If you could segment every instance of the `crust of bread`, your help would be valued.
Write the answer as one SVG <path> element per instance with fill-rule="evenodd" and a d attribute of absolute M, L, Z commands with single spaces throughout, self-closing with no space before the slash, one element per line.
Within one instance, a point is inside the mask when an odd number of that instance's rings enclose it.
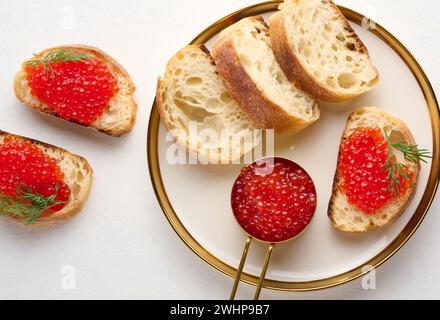
<path fill-rule="evenodd" d="M 85 183 L 83 184 L 77 200 L 70 200 L 64 208 L 46 217 L 43 217 L 31 224 L 25 224 L 18 218 L 7 215 L 2 216 L 6 219 L 24 226 L 28 228 L 54 226 L 71 219 L 80 212 L 87 199 L 91 189 L 92 183 L 93 170 L 87 160 L 81 156 L 72 153 L 62 148 L 37 140 L 13 134 L 0 130 L 0 137 L 7 135 L 30 141 L 35 145 L 45 150 L 46 149 L 55 150 L 72 158 L 81 163 L 88 174 L 84 178 Z"/>
<path fill-rule="evenodd" d="M 171 133 L 175 139 L 177 139 L 177 135 L 176 137 L 174 133 L 173 135 L 172 127 L 167 114 L 164 109 L 164 102 L 162 98 L 161 91 L 165 90 L 163 82 L 160 77 L 159 77 L 157 81 L 156 92 L 156 104 L 158 108 L 159 114 L 161 119 L 163 119 L 163 122 L 167 130 L 167 131 Z M 182 144 L 185 148 L 186 151 L 188 151 L 186 144 Z"/>
<path fill-rule="evenodd" d="M 230 94 L 242 109 L 251 117 L 258 127 L 269 129 L 275 129 L 276 131 L 294 134 L 300 131 L 318 119 L 305 121 L 288 113 L 279 106 L 271 101 L 257 86 L 251 78 L 240 61 L 233 44 L 233 40 L 229 37 L 225 37 L 217 42 L 214 46 L 212 53 L 219 73 L 224 80 L 225 86 Z M 248 19 L 254 19 L 266 25 L 264 18 L 257 16 Z"/>
<path fill-rule="evenodd" d="M 340 190 L 339 185 L 342 179 L 335 169 L 334 180 L 332 188 L 332 195 L 329 202 L 328 209 L 328 216 L 335 228 L 341 231 L 348 232 L 368 232 L 391 223 L 397 219 L 405 210 L 411 201 L 415 193 L 420 170 L 420 164 L 418 164 L 414 166 L 414 183 L 407 191 L 400 202 L 400 205 L 390 211 L 388 207 L 393 205 L 393 201 L 387 204 L 385 208 L 380 209 L 378 212 L 368 216 L 369 220 L 369 224 L 365 228 L 359 229 L 356 225 L 346 226 L 339 225 L 336 219 L 338 212 L 336 204 L 337 197 L 346 195 Z M 404 122 L 375 107 L 362 107 L 351 113 L 347 120 L 343 135 L 342 134 L 340 145 L 348 138 L 351 131 L 348 130 L 350 124 L 355 116 L 361 112 L 374 112 L 391 121 L 397 125 L 406 142 L 411 145 L 415 145 L 414 139 L 410 131 Z M 375 223 L 375 218 L 383 214 L 385 210 L 387 214 L 387 220 L 382 224 Z"/>
<path fill-rule="evenodd" d="M 123 88 L 119 88 L 120 92 L 112 99 L 114 99 L 120 95 L 126 99 L 127 108 L 129 109 L 130 117 L 121 126 L 115 127 L 108 127 L 99 123 L 99 119 L 106 115 L 109 107 L 105 110 L 103 115 L 89 125 L 85 125 L 74 121 L 70 121 L 86 127 L 91 128 L 109 135 L 118 137 L 127 133 L 133 129 L 136 120 L 137 108 L 137 104 L 133 96 L 136 88 L 129 74 L 116 60 L 106 53 L 99 49 L 91 46 L 76 44 L 59 46 L 46 49 L 39 53 L 38 56 L 43 55 L 50 51 L 63 48 L 67 48 L 78 49 L 92 55 L 105 62 L 112 73 L 118 78 L 118 83 L 122 79 L 129 85 Z M 59 117 L 55 111 L 34 97 L 32 100 L 27 99 L 26 94 L 30 89 L 27 85 L 25 69 L 26 64 L 31 58 L 22 63 L 22 68 L 16 75 L 14 81 L 14 91 L 18 100 L 32 109 L 41 113 L 65 120 Z M 26 88 L 23 88 L 23 79 L 26 84 Z"/>
<path fill-rule="evenodd" d="M 286 12 L 280 9 L 276 14 L 272 15 L 269 23 L 270 27 L 269 29 L 271 44 L 276 58 L 288 79 L 294 82 L 298 82 L 302 89 L 309 92 L 318 98 L 325 101 L 340 102 L 352 99 L 373 89 L 373 85 L 369 90 L 353 93 L 344 93 L 329 89 L 329 87 L 321 84 L 317 77 L 309 72 L 292 50 L 289 44 L 286 27 L 284 23 Z M 370 60 L 370 56 L 367 48 L 355 32 L 338 8 L 332 1 L 328 1 L 338 16 L 338 21 L 343 25 L 345 30 L 354 35 L 352 39 L 359 51 L 363 52 Z M 380 75 L 374 66 L 377 76 L 374 83 L 379 82 Z"/>

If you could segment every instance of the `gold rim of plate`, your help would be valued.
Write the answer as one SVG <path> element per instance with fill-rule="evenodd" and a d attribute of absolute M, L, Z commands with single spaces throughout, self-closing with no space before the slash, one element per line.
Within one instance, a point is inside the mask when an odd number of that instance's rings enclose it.
<path fill-rule="evenodd" d="M 416 60 L 400 41 L 376 22 L 375 28 L 370 30 L 397 53 L 414 75 L 423 93 L 430 116 L 433 138 L 433 153 L 432 164 L 427 185 L 421 200 L 410 220 L 397 237 L 384 249 L 373 258 L 353 269 L 344 273 L 324 279 L 301 282 L 291 282 L 265 279 L 263 288 L 286 291 L 307 291 L 327 288 L 339 285 L 358 278 L 372 269 L 378 267 L 391 257 L 408 241 L 418 228 L 425 217 L 432 203 L 438 186 L 440 166 L 440 130 L 439 107 L 432 87 L 426 75 Z M 161 176 L 158 154 L 158 134 L 160 118 L 155 100 L 152 107 L 149 123 L 147 142 L 147 154 L 150 177 L 158 201 L 171 226 L 187 246 L 212 267 L 231 277 L 235 277 L 237 269 L 227 264 L 216 257 L 195 240 L 179 219 L 167 195 Z M 259 15 L 276 10 L 281 1 L 270 1 L 241 9 L 227 16 L 213 24 L 198 35 L 190 44 L 203 44 L 227 27 L 245 17 Z M 364 16 L 350 9 L 338 6 L 347 19 L 359 25 L 366 21 Z M 258 277 L 243 272 L 241 280 L 246 283 L 257 286 Z"/>

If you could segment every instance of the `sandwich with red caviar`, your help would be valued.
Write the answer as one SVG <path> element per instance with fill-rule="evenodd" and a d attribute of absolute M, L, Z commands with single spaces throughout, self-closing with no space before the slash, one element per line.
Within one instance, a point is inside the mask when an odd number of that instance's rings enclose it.
<path fill-rule="evenodd" d="M 0 131 L 0 215 L 13 221 L 32 226 L 46 226 L 58 224 L 71 218 L 79 212 L 87 198 L 91 187 L 93 170 L 85 159 L 58 147 L 34 140 Z"/>
<path fill-rule="evenodd" d="M 137 105 L 133 97 L 135 87 L 128 73 L 111 57 L 97 48 L 80 45 L 64 46 L 47 49 L 33 56 L 22 64 L 22 68 L 17 74 L 14 81 L 14 89 L 17 99 L 34 110 L 85 126 L 89 127 L 113 136 L 120 136 L 132 130 L 134 125 L 137 111 Z"/>
<path fill-rule="evenodd" d="M 387 225 L 399 217 L 408 205 L 415 191 L 419 174 L 421 162 L 427 162 L 431 156 L 429 150 L 418 148 L 407 126 L 400 120 L 374 107 L 365 107 L 357 110 L 349 116 L 340 145 L 337 167 L 333 187 L 333 191 L 328 210 L 328 215 L 335 228 L 349 232 L 366 232 Z"/>

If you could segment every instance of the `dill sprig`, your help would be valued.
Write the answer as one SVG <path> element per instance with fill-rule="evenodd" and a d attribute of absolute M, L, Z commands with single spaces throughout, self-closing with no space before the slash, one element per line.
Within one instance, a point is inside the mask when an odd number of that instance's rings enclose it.
<path fill-rule="evenodd" d="M 55 185 L 55 193 L 47 197 L 45 196 L 34 193 L 25 186 L 21 187 L 17 187 L 16 196 L 12 196 L 4 193 L 0 193 L 0 216 L 7 214 L 8 215 L 19 217 L 20 219 L 28 224 L 32 224 L 39 219 L 42 213 L 51 208 L 57 205 L 66 203 L 63 201 L 56 201 L 56 198 L 58 190 L 58 185 Z"/>
<path fill-rule="evenodd" d="M 63 48 L 51 51 L 50 51 L 41 57 L 37 54 L 33 53 L 34 59 L 27 62 L 28 66 L 35 68 L 41 63 L 43 67 L 44 72 L 46 73 L 50 72 L 52 77 L 54 77 L 54 73 L 52 65 L 56 63 L 62 62 L 73 61 L 73 62 L 90 59 L 91 56 L 72 50 L 66 50 Z"/>
<path fill-rule="evenodd" d="M 397 158 L 393 149 L 400 151 L 406 161 L 418 164 L 421 162 L 427 163 L 427 159 L 432 158 L 430 151 L 426 149 L 419 149 L 418 145 L 409 145 L 403 141 L 395 143 L 392 143 L 389 135 L 383 130 L 389 149 L 389 153 L 386 162 L 383 167 L 387 173 L 387 180 L 389 184 L 387 188 L 393 196 L 400 195 L 402 182 L 412 183 L 410 174 L 408 172 L 408 166 L 404 164 L 397 162 Z"/>
<path fill-rule="evenodd" d="M 396 162 L 395 158 L 389 156 L 384 166 L 384 167 L 387 172 L 387 181 L 389 181 L 389 185 L 387 187 L 387 191 L 389 190 L 393 196 L 400 195 L 400 190 L 402 183 L 402 179 L 407 182 L 411 184 L 411 178 L 407 171 L 408 167 L 404 164 Z"/>
<path fill-rule="evenodd" d="M 427 159 L 433 158 L 432 157 L 430 151 L 426 149 L 420 149 L 419 150 L 418 145 L 407 145 L 407 144 L 403 142 L 399 142 L 399 143 L 392 144 L 392 146 L 403 154 L 405 160 L 415 163 L 420 163 L 420 161 L 427 163 Z"/>

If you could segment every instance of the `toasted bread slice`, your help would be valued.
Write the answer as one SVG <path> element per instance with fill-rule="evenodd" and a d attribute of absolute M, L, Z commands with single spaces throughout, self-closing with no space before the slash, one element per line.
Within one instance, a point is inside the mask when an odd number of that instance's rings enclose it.
<path fill-rule="evenodd" d="M 303 89 L 323 100 L 330 101 L 341 101 L 353 98 L 373 89 L 379 81 L 379 74 L 371 60 L 367 49 L 334 3 L 330 0 L 286 0 L 280 6 L 280 11 L 274 14 L 270 20 L 270 36 L 273 49 L 277 59 L 290 81 L 298 81 Z"/>
<path fill-rule="evenodd" d="M 366 232 L 386 225 L 392 222 L 399 217 L 406 208 L 414 194 L 421 165 L 407 161 L 402 157 L 399 162 L 405 164 L 414 175 L 412 184 L 407 188 L 405 193 L 396 198 L 392 198 L 386 205 L 372 214 L 365 214 L 352 205 L 348 203 L 346 195 L 340 186 L 342 179 L 336 170 L 333 187 L 333 190 L 328 209 L 328 215 L 335 228 L 347 232 Z M 400 120 L 374 107 L 366 107 L 358 109 L 349 116 L 341 141 L 341 145 L 357 128 L 366 127 L 376 127 L 383 128 L 392 140 L 396 140 L 395 142 L 405 141 L 408 145 L 415 145 L 414 140 L 409 130 L 404 123 Z"/>
<path fill-rule="evenodd" d="M 313 123 L 319 118 L 320 113 L 318 105 L 313 96 L 303 91 L 287 79 L 275 58 L 270 45 L 268 28 L 262 17 L 252 17 L 243 19 L 221 32 L 218 42 L 213 46 L 213 56 L 219 73 L 223 79 L 230 94 L 245 112 L 250 115 L 258 126 L 265 128 L 275 129 L 279 132 L 296 133 Z"/>
<path fill-rule="evenodd" d="M 255 126 L 251 119 L 243 112 L 229 95 L 217 73 L 214 63 L 207 49 L 202 46 L 189 45 L 181 50 L 169 60 L 163 79 L 159 79 L 156 98 L 161 117 L 167 128 L 176 140 L 186 149 L 202 159 L 216 163 L 236 160 L 259 144 L 261 138 L 255 130 Z M 206 129 L 213 130 L 219 140 L 206 143 L 200 134 Z M 198 130 L 197 139 L 190 141 L 192 133 L 190 131 L 195 128 Z M 222 131 L 225 136 L 221 139 Z"/>
<path fill-rule="evenodd" d="M 120 136 L 131 131 L 135 123 L 137 109 L 137 105 L 133 96 L 135 89 L 134 84 L 126 70 L 110 56 L 99 49 L 93 47 L 81 45 L 66 45 L 47 49 L 36 55 L 41 58 L 49 52 L 60 49 L 74 49 L 76 52 L 85 54 L 96 58 L 104 62 L 118 82 L 118 91 L 110 101 L 103 114 L 91 123 L 88 127 L 92 128 L 113 136 Z M 22 69 L 16 74 L 14 82 L 14 88 L 15 94 L 19 101 L 31 108 L 39 112 L 53 116 L 58 117 L 57 113 L 50 107 L 32 95 L 30 87 L 28 85 L 25 69 L 26 64 L 34 58 L 25 61 L 22 65 Z"/>
<path fill-rule="evenodd" d="M 39 141 L 1 131 L 0 132 L 0 144 L 2 144 L 5 136 L 10 135 L 19 139 L 30 141 L 36 146 L 43 150 L 49 156 L 54 159 L 64 174 L 64 181 L 69 187 L 71 191 L 70 198 L 66 204 L 61 210 L 57 211 L 50 215 L 41 217 L 31 224 L 24 224 L 22 220 L 18 217 L 14 217 L 9 215 L 4 215 L 4 217 L 11 221 L 18 222 L 27 226 L 51 226 L 68 220 L 75 216 L 80 211 L 88 197 L 92 184 L 92 179 L 93 171 L 86 159 L 61 148 Z"/>

